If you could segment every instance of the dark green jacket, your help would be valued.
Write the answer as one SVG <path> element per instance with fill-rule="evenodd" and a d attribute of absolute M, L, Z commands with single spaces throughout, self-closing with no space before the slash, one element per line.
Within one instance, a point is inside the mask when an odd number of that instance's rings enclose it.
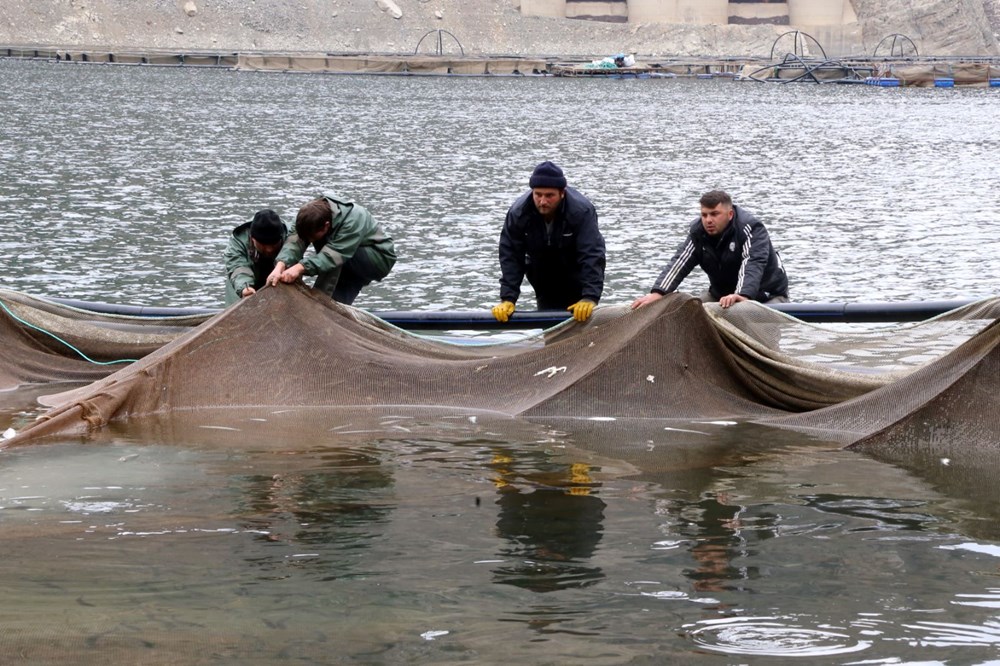
<path fill-rule="evenodd" d="M 258 289 L 264 286 L 266 278 L 273 270 L 275 263 L 275 259 L 262 256 L 256 250 L 250 238 L 250 228 L 251 222 L 247 222 L 234 229 L 228 243 L 224 256 L 227 279 L 226 298 L 226 306 L 238 301 L 243 290 L 248 286 Z"/>
<path fill-rule="evenodd" d="M 308 243 L 295 232 L 289 236 L 276 259 L 289 266 L 300 263 L 304 266 L 306 275 L 315 276 L 340 268 L 351 259 L 360 247 L 370 247 L 372 261 L 382 274 L 380 278 L 388 275 L 396 260 L 393 241 L 374 220 L 368 210 L 354 202 L 340 200 L 331 195 L 323 195 L 330 205 L 333 216 L 330 231 L 319 241 L 313 244 L 315 254 L 304 258 Z"/>

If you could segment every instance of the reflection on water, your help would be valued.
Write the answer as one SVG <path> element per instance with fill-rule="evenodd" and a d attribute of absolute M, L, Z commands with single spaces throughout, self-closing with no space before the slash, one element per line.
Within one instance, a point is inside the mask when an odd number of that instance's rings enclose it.
<path fill-rule="evenodd" d="M 230 658 L 249 663 L 325 660 L 333 651 L 345 660 L 386 663 L 499 660 L 686 663 L 700 653 L 827 658 L 859 652 L 872 664 L 931 659 L 976 662 L 995 651 L 1000 594 L 991 581 L 998 565 L 998 539 L 972 541 L 958 530 L 983 512 L 937 494 L 907 473 L 857 454 L 800 442 L 766 451 L 735 436 L 694 456 L 684 439 L 700 437 L 705 424 L 674 424 L 651 473 L 631 463 L 579 445 L 597 437 L 593 422 L 550 426 L 453 414 L 440 417 L 340 415 L 340 426 L 316 410 L 265 423 L 221 414 L 187 415 L 187 427 L 170 427 L 159 419 L 92 440 L 8 450 L 0 457 L 0 568 L 6 599 L 0 620 L 9 632 L 0 654 L 86 663 L 104 662 L 110 649 L 132 662 L 171 663 Z M 319 425 L 296 446 L 276 445 L 271 426 L 292 434 L 294 422 Z M 448 441 L 418 435 L 423 429 L 450 433 Z"/>
<path fill-rule="evenodd" d="M 524 460 L 516 451 L 497 452 L 493 458 L 496 474 L 494 481 L 497 487 L 499 515 L 496 525 L 497 533 L 510 543 L 498 553 L 506 562 L 494 570 L 496 582 L 522 587 L 537 592 L 548 592 L 594 584 L 605 576 L 600 568 L 587 565 L 601 541 L 605 503 L 595 495 L 600 484 L 593 481 L 590 467 L 582 462 L 554 469 L 538 469 L 537 463 L 545 464 L 545 460 Z"/>
<path fill-rule="evenodd" d="M 325 558 L 312 566 L 315 573 L 322 572 L 323 579 L 345 575 L 371 575 L 366 550 L 370 542 L 380 536 L 379 526 L 386 523 L 393 508 L 392 501 L 393 480 L 387 467 L 383 466 L 375 452 L 349 451 L 331 451 L 318 456 L 319 467 L 270 475 L 251 475 L 242 480 L 240 491 L 241 500 L 235 508 L 235 513 L 246 530 L 257 535 L 260 541 L 300 549 L 315 546 L 333 546 L 338 554 L 336 558 Z M 265 558 L 255 557 L 253 562 L 263 570 L 279 570 L 284 556 L 277 553 Z M 316 553 L 295 553 L 296 558 L 317 558 Z"/>
<path fill-rule="evenodd" d="M 760 575 L 757 570 L 735 563 L 745 563 L 752 554 L 749 535 L 759 538 L 771 536 L 767 520 L 777 516 L 759 516 L 753 521 L 748 520 L 745 507 L 735 504 L 723 492 L 714 496 L 704 497 L 695 504 L 679 507 L 679 513 L 683 522 L 679 530 L 681 535 L 690 536 L 692 543 L 689 552 L 698 565 L 693 569 L 684 572 L 692 581 L 694 589 L 699 592 L 713 592 L 728 589 L 748 589 L 746 582 Z"/>
<path fill-rule="evenodd" d="M 823 495 L 815 496 L 807 495 L 802 497 L 807 505 L 832 514 L 875 519 L 872 524 L 861 529 L 900 531 L 922 531 L 935 522 L 933 516 L 913 511 L 913 509 L 925 505 L 924 501 L 889 499 L 876 497 L 836 496 Z"/>

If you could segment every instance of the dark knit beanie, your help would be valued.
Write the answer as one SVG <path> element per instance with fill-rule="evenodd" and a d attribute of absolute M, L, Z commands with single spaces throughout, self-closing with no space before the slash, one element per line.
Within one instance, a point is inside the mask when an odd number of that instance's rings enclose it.
<path fill-rule="evenodd" d="M 550 161 L 544 161 L 535 168 L 529 180 L 529 186 L 532 188 L 550 188 L 565 189 L 567 185 L 567 181 L 563 173 L 562 169 Z"/>
<path fill-rule="evenodd" d="M 285 226 L 278 215 L 274 211 L 269 209 L 259 211 L 255 214 L 250 227 L 250 234 L 252 238 L 260 243 L 267 245 L 273 245 L 284 241 L 287 231 Z"/>

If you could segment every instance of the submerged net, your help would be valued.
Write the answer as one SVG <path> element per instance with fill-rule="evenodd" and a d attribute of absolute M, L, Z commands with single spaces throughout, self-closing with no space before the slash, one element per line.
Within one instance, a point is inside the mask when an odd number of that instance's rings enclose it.
<path fill-rule="evenodd" d="M 879 327 L 848 325 L 781 325 L 782 314 L 763 308 L 755 308 L 752 325 L 740 314 L 733 326 L 719 326 L 725 337 L 731 337 L 736 358 L 748 359 L 747 349 L 756 360 L 753 364 L 743 363 L 755 380 L 768 385 L 787 382 L 799 388 L 798 397 L 812 395 L 831 398 L 825 407 L 799 410 L 798 414 L 759 419 L 755 422 L 810 433 L 822 439 L 841 443 L 894 460 L 908 459 L 916 451 L 936 451 L 941 454 L 1000 448 L 1000 419 L 996 418 L 997 383 L 1000 378 L 1000 326 L 995 322 L 1000 315 L 1000 299 L 986 299 L 923 322 L 906 325 L 892 324 Z M 707 310 L 725 318 L 725 311 L 708 306 Z"/>
<path fill-rule="evenodd" d="M 0 346 L 0 392 L 36 383 L 92 381 L 105 376 L 169 343 L 207 320 L 209 315 L 160 317 L 142 317 L 100 314 L 58 304 L 10 290 L 0 289 L 0 334 L 4 343 Z"/>
<path fill-rule="evenodd" d="M 517 342 L 488 345 L 457 345 L 411 334 L 300 286 L 265 289 L 216 316 L 202 319 L 107 317 L 3 295 L 4 350 L 0 354 L 0 379 L 9 387 L 30 382 L 93 382 L 86 386 L 45 398 L 55 407 L 9 442 L 15 445 L 48 436 L 76 435 L 136 417 L 218 410 L 265 414 L 283 408 L 384 408 L 431 415 L 450 408 L 508 417 L 608 420 L 729 419 L 813 433 L 822 438 L 846 444 L 897 446 L 929 422 L 977 445 L 995 445 L 1000 428 L 992 415 L 998 329 L 993 323 L 1000 300 L 991 299 L 916 325 L 872 328 L 807 324 L 758 304 L 742 303 L 726 310 L 678 293 L 633 312 L 624 307 L 601 308 L 587 325 L 569 323 Z M 119 369 L 91 364 L 36 329 L 58 328 L 60 338 L 74 340 L 75 347 L 104 359 L 130 355 L 139 360 Z"/>

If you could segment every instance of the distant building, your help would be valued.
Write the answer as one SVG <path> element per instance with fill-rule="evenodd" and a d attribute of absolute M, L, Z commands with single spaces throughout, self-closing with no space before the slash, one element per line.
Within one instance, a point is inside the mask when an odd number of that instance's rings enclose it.
<path fill-rule="evenodd" d="M 594 20 L 625 23 L 660 23 L 704 25 L 757 24 L 787 25 L 795 28 L 836 27 L 857 24 L 857 19 L 850 0 L 520 0 L 521 15 Z"/>

